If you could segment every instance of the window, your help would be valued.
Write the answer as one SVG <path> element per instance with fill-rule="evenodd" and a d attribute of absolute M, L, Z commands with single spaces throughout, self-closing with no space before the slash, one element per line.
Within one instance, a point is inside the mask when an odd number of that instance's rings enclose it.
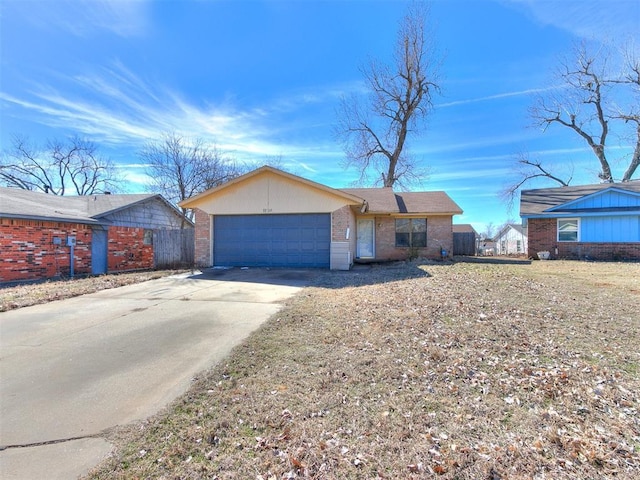
<path fill-rule="evenodd" d="M 522 251 L 522 241 L 520 240 L 516 240 L 516 249 L 517 253 L 523 252 Z"/>
<path fill-rule="evenodd" d="M 396 247 L 427 247 L 427 219 L 414 218 L 412 219 L 396 219 L 395 229 L 396 233 Z"/>
<path fill-rule="evenodd" d="M 143 244 L 146 245 L 152 245 L 153 243 L 153 230 L 149 229 L 145 229 L 144 231 L 143 238 Z"/>
<path fill-rule="evenodd" d="M 575 242 L 579 241 L 579 220 L 574 218 L 575 219 L 558 219 L 558 242 Z"/>

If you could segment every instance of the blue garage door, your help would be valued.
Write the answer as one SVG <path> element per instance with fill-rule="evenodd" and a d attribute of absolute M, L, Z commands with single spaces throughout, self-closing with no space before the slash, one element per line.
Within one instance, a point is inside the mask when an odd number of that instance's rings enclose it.
<path fill-rule="evenodd" d="M 214 217 L 214 266 L 283 267 L 306 267 L 329 268 L 330 256 L 330 214 L 290 214 L 282 215 L 269 214 L 265 215 L 235 215 Z"/>

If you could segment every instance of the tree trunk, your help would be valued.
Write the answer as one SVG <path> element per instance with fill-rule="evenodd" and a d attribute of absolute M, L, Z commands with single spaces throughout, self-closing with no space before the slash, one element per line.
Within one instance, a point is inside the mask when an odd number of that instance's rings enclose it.
<path fill-rule="evenodd" d="M 629 166 L 625 172 L 622 181 L 625 182 L 630 181 L 633 175 L 640 164 L 640 120 L 637 125 L 637 129 L 636 144 L 634 152 Z"/>

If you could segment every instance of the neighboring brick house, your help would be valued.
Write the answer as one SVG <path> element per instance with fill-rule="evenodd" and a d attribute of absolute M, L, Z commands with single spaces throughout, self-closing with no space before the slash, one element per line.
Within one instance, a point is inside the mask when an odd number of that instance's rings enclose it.
<path fill-rule="evenodd" d="M 640 260 L 640 180 L 621 183 L 609 183 L 571 187 L 562 187 L 521 191 L 520 214 L 527 227 L 530 256 L 536 256 L 538 252 L 550 252 L 550 258 L 606 260 Z"/>
<path fill-rule="evenodd" d="M 441 259 L 443 249 L 450 256 L 453 244 L 452 217 L 463 211 L 444 191 L 395 193 L 391 188 L 361 188 L 335 189 L 270 167 L 264 166 L 218 187 L 213 188 L 180 203 L 181 207 L 194 209 L 196 226 L 195 261 L 198 266 L 312 267 L 338 269 L 349 269 L 354 262 L 400 260 L 419 256 Z"/>
<path fill-rule="evenodd" d="M 153 194 L 60 196 L 13 188 L 0 187 L 0 282 L 35 280 L 77 275 L 111 273 L 154 268 L 153 232 L 162 229 L 177 229 L 181 227 L 181 213 L 160 195 Z M 72 246 L 74 262 L 70 263 Z"/>

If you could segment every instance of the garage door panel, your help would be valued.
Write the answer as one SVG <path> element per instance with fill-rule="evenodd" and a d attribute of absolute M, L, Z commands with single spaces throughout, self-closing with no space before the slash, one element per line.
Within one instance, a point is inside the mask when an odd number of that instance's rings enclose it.
<path fill-rule="evenodd" d="M 328 268 L 330 259 L 330 214 L 294 214 L 290 215 L 234 215 L 214 217 L 214 264 L 222 266 L 287 267 L 315 267 Z"/>

